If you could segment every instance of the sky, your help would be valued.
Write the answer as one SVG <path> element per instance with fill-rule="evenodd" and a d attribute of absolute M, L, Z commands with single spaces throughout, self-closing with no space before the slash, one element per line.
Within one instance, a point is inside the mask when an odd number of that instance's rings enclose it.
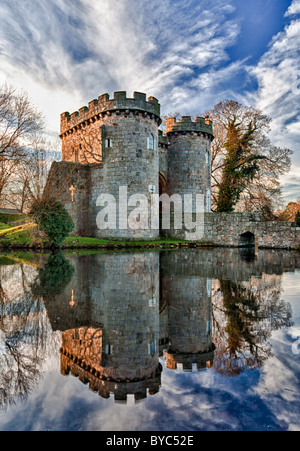
<path fill-rule="evenodd" d="M 65 111 L 74 112 L 101 94 L 123 90 L 131 98 L 135 90 L 160 99 L 162 114 L 177 113 L 195 115 L 212 108 L 221 100 L 232 99 L 258 108 L 273 119 L 270 137 L 274 145 L 294 150 L 292 171 L 282 179 L 284 197 L 288 201 L 300 199 L 300 0 L 215 0 L 211 2 L 203 0 L 0 0 L 0 84 L 6 82 L 27 92 L 31 100 L 44 115 L 48 134 L 56 137 L 59 133 L 60 114 Z"/>

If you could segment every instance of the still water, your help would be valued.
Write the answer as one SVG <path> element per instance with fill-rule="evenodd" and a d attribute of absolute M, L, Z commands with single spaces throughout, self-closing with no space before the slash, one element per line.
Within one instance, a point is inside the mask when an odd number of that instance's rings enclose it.
<path fill-rule="evenodd" d="M 15 253 L 0 256 L 0 430 L 21 431 L 69 430 L 140 431 L 247 431 L 252 430 L 289 431 L 300 430 L 299 376 L 300 372 L 300 253 L 277 251 L 261 251 L 256 255 L 234 249 L 197 249 L 154 252 L 106 252 L 80 255 L 71 253 L 50 255 Z"/>

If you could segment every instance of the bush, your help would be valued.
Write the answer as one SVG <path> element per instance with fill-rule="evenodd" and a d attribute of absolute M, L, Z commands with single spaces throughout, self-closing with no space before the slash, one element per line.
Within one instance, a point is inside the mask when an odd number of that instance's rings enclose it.
<path fill-rule="evenodd" d="M 71 281 L 74 273 L 74 267 L 66 259 L 61 250 L 50 255 L 47 263 L 44 268 L 39 269 L 39 275 L 32 287 L 33 293 L 44 297 L 50 299 L 63 293 L 65 289 Z"/>
<path fill-rule="evenodd" d="M 34 217 L 40 229 L 44 231 L 48 237 L 51 244 L 56 247 L 61 247 L 65 240 L 68 236 L 74 229 L 74 224 L 71 217 L 61 203 L 53 200 L 49 201 L 39 200 L 32 206 L 31 213 Z"/>
<path fill-rule="evenodd" d="M 297 227 L 300 227 L 300 211 L 298 211 L 295 217 L 295 223 Z"/>

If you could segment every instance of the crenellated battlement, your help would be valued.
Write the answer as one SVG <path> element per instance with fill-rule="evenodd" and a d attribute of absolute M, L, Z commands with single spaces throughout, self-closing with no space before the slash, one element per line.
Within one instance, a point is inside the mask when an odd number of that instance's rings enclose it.
<path fill-rule="evenodd" d="M 168 144 L 168 139 L 167 135 L 163 134 L 163 132 L 162 130 L 158 130 L 158 138 L 159 146 L 162 148 L 167 148 Z"/>
<path fill-rule="evenodd" d="M 162 367 L 159 363 L 155 371 L 140 379 L 137 379 L 126 377 L 126 380 L 115 379 L 112 377 L 105 376 L 105 368 L 100 366 L 96 368 L 86 363 L 83 358 L 76 356 L 68 351 L 67 349 L 62 348 L 60 349 L 61 357 L 61 372 L 64 376 L 70 374 L 79 379 L 84 384 L 88 384 L 91 391 L 96 392 L 102 397 L 108 399 L 113 393 L 115 402 L 120 403 L 127 403 L 127 395 L 134 395 L 135 401 L 136 402 L 146 398 L 148 394 L 153 395 L 159 392 L 161 384 L 161 377 Z"/>
<path fill-rule="evenodd" d="M 95 122 L 106 115 L 115 114 L 143 114 L 145 117 L 150 116 L 150 118 L 155 119 L 160 126 L 161 121 L 160 116 L 160 105 L 158 101 L 155 97 L 146 98 L 146 94 L 134 91 L 133 98 L 127 98 L 126 91 L 114 92 L 114 96 L 111 100 L 109 94 L 104 94 L 89 102 L 88 106 L 84 106 L 71 114 L 68 112 L 61 113 L 61 138 L 67 133 L 74 131 L 91 123 Z"/>
<path fill-rule="evenodd" d="M 184 354 L 176 353 L 165 351 L 166 360 L 166 364 L 168 369 L 177 370 L 178 365 L 182 365 L 183 372 L 190 372 L 194 370 L 200 371 L 206 368 L 210 368 L 213 366 L 215 345 L 213 343 L 210 350 L 206 352 L 197 354 Z"/>
<path fill-rule="evenodd" d="M 176 134 L 180 133 L 184 134 L 191 133 L 195 133 L 199 135 L 203 134 L 208 136 L 213 140 L 213 124 L 209 117 L 196 117 L 194 122 L 190 116 L 183 116 L 179 122 L 175 117 L 166 119 L 166 134 Z"/>

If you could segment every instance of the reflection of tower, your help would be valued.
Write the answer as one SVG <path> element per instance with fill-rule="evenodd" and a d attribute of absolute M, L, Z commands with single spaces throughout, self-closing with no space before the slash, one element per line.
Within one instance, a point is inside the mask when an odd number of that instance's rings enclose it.
<path fill-rule="evenodd" d="M 116 401 L 125 402 L 128 394 L 134 394 L 135 400 L 144 399 L 148 394 L 154 394 L 159 391 L 161 367 L 159 363 L 159 351 L 158 347 L 159 335 L 159 254 L 150 252 L 146 254 L 142 253 L 128 254 L 104 254 L 91 257 L 94 261 L 90 266 L 90 295 L 91 299 L 90 326 L 64 331 L 61 353 L 62 373 L 66 375 L 70 372 L 84 382 L 89 384 L 91 389 L 98 391 L 100 395 L 107 398 L 113 392 Z"/>
<path fill-rule="evenodd" d="M 212 342 L 212 327 L 211 278 L 203 277 L 195 271 L 193 258 L 198 254 L 189 253 L 188 258 L 185 259 L 182 253 L 165 253 L 162 259 L 162 289 L 167 300 L 167 316 L 168 338 L 170 342 L 165 353 L 168 368 L 172 369 L 176 369 L 178 364 L 183 364 L 183 370 L 190 371 L 194 368 L 199 370 L 207 366 L 211 366 L 214 355 L 214 346 Z"/>

